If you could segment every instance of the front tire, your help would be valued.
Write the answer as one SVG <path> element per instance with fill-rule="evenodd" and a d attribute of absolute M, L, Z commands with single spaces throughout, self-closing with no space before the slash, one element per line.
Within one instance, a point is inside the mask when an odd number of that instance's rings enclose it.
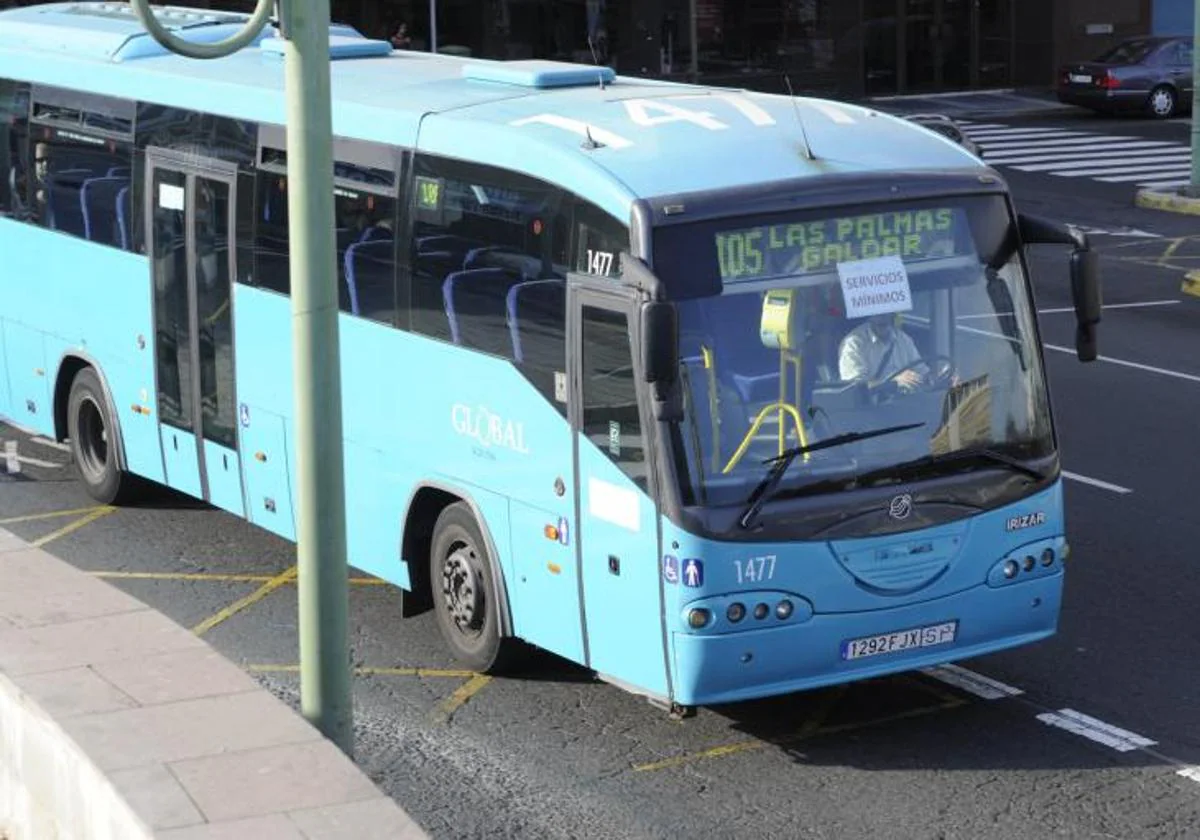
<path fill-rule="evenodd" d="M 67 406 L 68 437 L 76 474 L 90 496 L 103 504 L 111 504 L 127 500 L 132 494 L 133 476 L 120 469 L 117 462 L 116 441 L 116 425 L 111 416 L 98 375 L 91 367 L 84 367 L 77 373 L 72 383 Z"/>
<path fill-rule="evenodd" d="M 472 670 L 481 673 L 497 673 L 510 669 L 518 655 L 518 640 L 501 636 L 499 587 L 493 578 L 487 546 L 473 513 L 465 503 L 459 502 L 447 506 L 439 516 L 434 528 L 430 554 L 430 582 L 439 631 L 454 657 Z"/>

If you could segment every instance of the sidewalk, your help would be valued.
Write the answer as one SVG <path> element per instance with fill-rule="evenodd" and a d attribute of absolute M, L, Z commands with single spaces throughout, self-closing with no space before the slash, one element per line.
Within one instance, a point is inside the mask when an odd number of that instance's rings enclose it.
<path fill-rule="evenodd" d="M 957 120 L 1004 120 L 1016 118 L 1043 117 L 1083 113 L 1083 109 L 1059 102 L 1051 89 L 1008 89 L 1004 90 L 972 91 L 938 94 L 868 98 L 861 103 L 884 112 L 902 116 L 920 113 L 934 113 L 943 114 Z"/>
<path fill-rule="evenodd" d="M 140 840 L 422 840 L 427 834 L 344 754 L 298 714 L 195 635 L 129 595 L 0 529 L 0 839 L 29 840 L 53 837 Z"/>

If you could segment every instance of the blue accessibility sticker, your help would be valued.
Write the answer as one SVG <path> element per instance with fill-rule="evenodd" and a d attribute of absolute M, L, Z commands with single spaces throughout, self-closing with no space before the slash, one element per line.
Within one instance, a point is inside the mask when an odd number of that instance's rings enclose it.
<path fill-rule="evenodd" d="M 666 555 L 663 559 L 663 576 L 667 583 L 676 584 L 679 582 L 679 568 L 677 558 L 671 555 Z"/>
<path fill-rule="evenodd" d="M 692 558 L 684 561 L 683 570 L 683 579 L 686 586 L 695 588 L 703 585 L 704 576 L 703 569 L 703 564 L 701 560 Z"/>

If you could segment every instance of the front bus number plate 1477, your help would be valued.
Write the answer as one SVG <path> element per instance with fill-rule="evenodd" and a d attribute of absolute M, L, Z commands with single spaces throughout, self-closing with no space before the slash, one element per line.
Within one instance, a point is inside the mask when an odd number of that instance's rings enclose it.
<path fill-rule="evenodd" d="M 952 621 L 944 623 L 843 641 L 841 654 L 843 659 L 850 660 L 920 648 L 930 647 L 952 643 L 956 637 L 958 621 Z"/>

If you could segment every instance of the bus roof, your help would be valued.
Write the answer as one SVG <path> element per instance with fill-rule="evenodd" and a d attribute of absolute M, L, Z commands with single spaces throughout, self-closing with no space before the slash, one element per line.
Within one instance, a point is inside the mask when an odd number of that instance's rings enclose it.
<path fill-rule="evenodd" d="M 337 135 L 405 146 L 505 167 L 547 180 L 582 195 L 620 218 L 627 218 L 633 199 L 755 185 L 832 173 L 961 169 L 985 165 L 955 142 L 911 122 L 843 103 L 616 76 L 607 68 L 543 61 L 504 62 L 392 50 L 387 42 L 369 40 L 348 26 L 330 27 L 334 126 Z M 127 2 L 75 2 L 23 7 L 0 12 L 0 76 L 277 124 L 285 124 L 284 63 L 273 27 L 236 55 L 214 60 L 193 60 L 168 53 L 146 33 Z M 182 39 L 211 42 L 230 37 L 250 15 L 175 7 L 154 7 L 159 20 Z"/>

